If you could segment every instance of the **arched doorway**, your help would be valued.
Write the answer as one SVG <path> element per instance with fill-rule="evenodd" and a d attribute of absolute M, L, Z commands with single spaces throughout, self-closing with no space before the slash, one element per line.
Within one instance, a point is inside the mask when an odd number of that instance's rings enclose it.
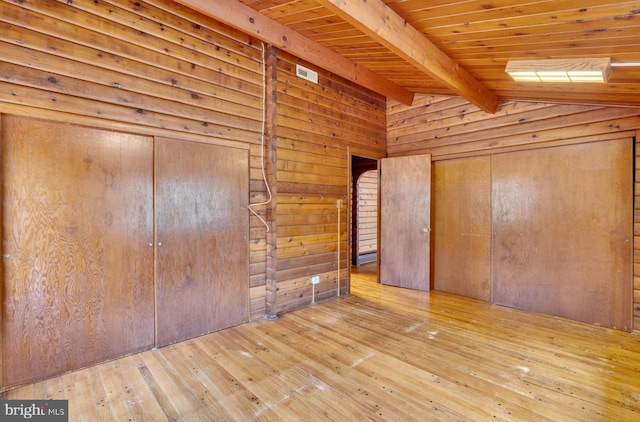
<path fill-rule="evenodd" d="M 356 266 L 366 263 L 377 261 L 378 233 L 378 183 L 377 160 L 363 157 L 352 156 L 352 224 L 351 249 L 352 265 Z"/>

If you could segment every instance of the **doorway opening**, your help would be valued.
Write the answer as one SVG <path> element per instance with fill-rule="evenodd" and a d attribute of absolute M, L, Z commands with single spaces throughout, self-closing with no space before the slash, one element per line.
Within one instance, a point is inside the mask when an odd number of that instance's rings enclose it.
<path fill-rule="evenodd" d="M 351 268 L 377 272 L 378 246 L 378 238 L 379 234 L 378 225 L 379 218 L 378 213 L 378 160 L 354 155 L 351 159 L 352 172 L 351 193 Z"/>

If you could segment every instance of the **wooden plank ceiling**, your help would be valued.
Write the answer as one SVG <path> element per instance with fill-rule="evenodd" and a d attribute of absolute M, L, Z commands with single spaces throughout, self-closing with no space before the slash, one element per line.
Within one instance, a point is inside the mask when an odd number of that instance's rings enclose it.
<path fill-rule="evenodd" d="M 219 0 L 214 3 L 201 0 L 176 0 L 288 51 L 297 56 L 360 83 L 401 102 L 409 102 L 412 94 L 459 95 L 486 111 L 493 112 L 500 101 L 519 100 L 564 103 L 581 103 L 640 107 L 640 66 L 614 67 L 612 76 L 607 84 L 549 84 L 513 82 L 504 70 L 508 60 L 553 58 L 608 57 L 615 63 L 640 62 L 640 1 L 594 0 L 466 0 Z M 348 76 L 348 72 L 361 72 L 359 76 Z"/>

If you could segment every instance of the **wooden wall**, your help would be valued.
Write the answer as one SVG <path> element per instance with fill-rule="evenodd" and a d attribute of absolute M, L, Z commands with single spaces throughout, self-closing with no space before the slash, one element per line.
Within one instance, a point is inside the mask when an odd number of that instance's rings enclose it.
<path fill-rule="evenodd" d="M 511 102 L 501 105 L 495 114 L 484 113 L 463 99 L 446 97 L 418 96 L 411 107 L 390 100 L 388 107 L 388 126 L 387 139 L 389 156 L 410 155 L 421 153 L 431 153 L 434 161 L 450 158 L 479 155 L 543 147 L 635 136 L 635 130 L 640 127 L 640 108 L 618 108 L 584 105 L 571 105 L 519 102 Z"/>
<path fill-rule="evenodd" d="M 263 45 L 247 36 L 168 0 L 127 1 L 123 0 L 76 0 L 72 2 L 51 0 L 27 0 L 16 2 L 2 0 L 0 4 L 0 113 L 25 115 L 143 134 L 157 135 L 250 149 L 250 202 L 264 202 L 268 197 L 261 169 L 261 137 L 263 109 Z M 307 286 L 301 287 L 299 281 L 312 274 L 319 274 L 324 281 L 335 280 L 337 239 L 336 200 L 342 199 L 346 206 L 348 151 L 381 157 L 385 151 L 385 99 L 321 70 L 319 85 L 310 84 L 295 77 L 295 59 L 285 55 L 278 62 L 277 76 L 278 180 L 282 197 L 275 201 L 283 228 L 277 235 L 280 261 L 277 269 L 280 286 L 279 311 L 308 303 Z M 251 318 L 264 316 L 267 273 L 267 231 L 257 217 L 251 216 Z M 347 217 L 343 212 L 341 243 L 345 252 Z M 255 208 L 264 218 L 268 207 L 260 206 Z"/>
<path fill-rule="evenodd" d="M 391 100 L 388 105 L 388 126 L 387 139 L 389 156 L 394 156 L 430 153 L 435 161 L 452 158 L 477 156 L 510 151 L 516 151 L 587 142 L 631 138 L 636 137 L 636 131 L 640 126 L 640 108 L 618 108 L 584 105 L 572 105 L 519 102 L 503 103 L 495 115 L 486 114 L 462 99 L 445 97 L 420 96 L 410 108 Z M 634 330 L 640 330 L 640 262 L 637 250 L 635 254 L 634 283 Z M 636 210 L 635 246 L 638 249 L 638 219 Z M 636 209 L 639 207 L 640 199 L 636 196 Z"/>
<path fill-rule="evenodd" d="M 382 156 L 385 150 L 385 99 L 344 81 L 318 68 L 310 67 L 319 73 L 319 81 L 317 85 L 295 76 L 295 65 L 302 62 L 286 54 L 280 54 L 278 62 L 277 111 L 277 236 L 275 254 L 276 285 L 277 294 L 275 309 L 277 313 L 310 304 L 315 294 L 315 301 L 337 296 L 339 278 L 341 295 L 347 292 L 349 219 L 348 196 L 350 180 L 349 171 L 350 153 L 368 156 Z M 313 288 L 309 281 L 312 276 L 320 276 L 320 284 Z M 342 202 L 338 220 L 337 200 Z"/>
<path fill-rule="evenodd" d="M 251 320 L 310 304 L 314 292 L 316 301 L 337 296 L 338 266 L 344 294 L 347 271 L 349 162 L 352 153 L 378 158 L 386 153 L 386 98 L 319 69 L 320 83 L 312 84 L 295 77 L 296 59 L 169 0 L 24 0 L 18 1 L 0 0 L 0 114 L 34 117 L 121 132 L 221 145 L 250 151 L 249 202 L 264 203 L 270 198 L 263 178 L 271 181 L 272 202 L 254 207 L 256 212 L 269 223 L 270 230 L 255 216 L 246 211 L 250 224 L 249 300 Z M 311 292 L 311 275 L 320 275 L 321 283 Z M 337 200 L 342 200 L 339 229 Z M 263 126 L 267 132 L 262 148 Z"/>
<path fill-rule="evenodd" d="M 358 180 L 357 188 L 358 192 L 358 203 L 357 222 L 356 222 L 358 234 L 357 241 L 359 255 L 373 254 L 377 253 L 378 226 L 378 175 L 376 170 L 371 170 L 362 174 Z"/>
<path fill-rule="evenodd" d="M 0 112 L 27 115 L 134 133 L 155 135 L 251 149 L 251 199 L 260 198 L 264 190 L 259 168 L 262 109 L 262 46 L 247 36 L 181 7 L 170 1 L 152 0 L 142 2 L 76 0 L 72 2 L 49 0 L 26 0 L 18 3 L 5 1 L 0 2 Z M 251 313 L 254 318 L 264 314 L 264 265 L 255 249 L 264 246 L 264 230 L 254 228 L 251 232 Z M 252 227 L 260 227 L 254 216 Z"/>

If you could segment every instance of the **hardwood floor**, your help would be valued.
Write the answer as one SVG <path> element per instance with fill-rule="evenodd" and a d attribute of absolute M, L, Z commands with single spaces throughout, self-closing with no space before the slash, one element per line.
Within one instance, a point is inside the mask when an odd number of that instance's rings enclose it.
<path fill-rule="evenodd" d="M 386 287 L 376 283 L 371 263 L 352 273 L 352 294 L 285 314 L 274 321 L 261 320 L 155 350 L 141 353 L 6 392 L 3 399 L 69 399 L 70 421 L 163 421 L 167 420 L 278 421 L 415 421 L 443 420 L 562 421 L 640 421 L 640 337 L 608 329 L 510 309 L 452 295 Z"/>

